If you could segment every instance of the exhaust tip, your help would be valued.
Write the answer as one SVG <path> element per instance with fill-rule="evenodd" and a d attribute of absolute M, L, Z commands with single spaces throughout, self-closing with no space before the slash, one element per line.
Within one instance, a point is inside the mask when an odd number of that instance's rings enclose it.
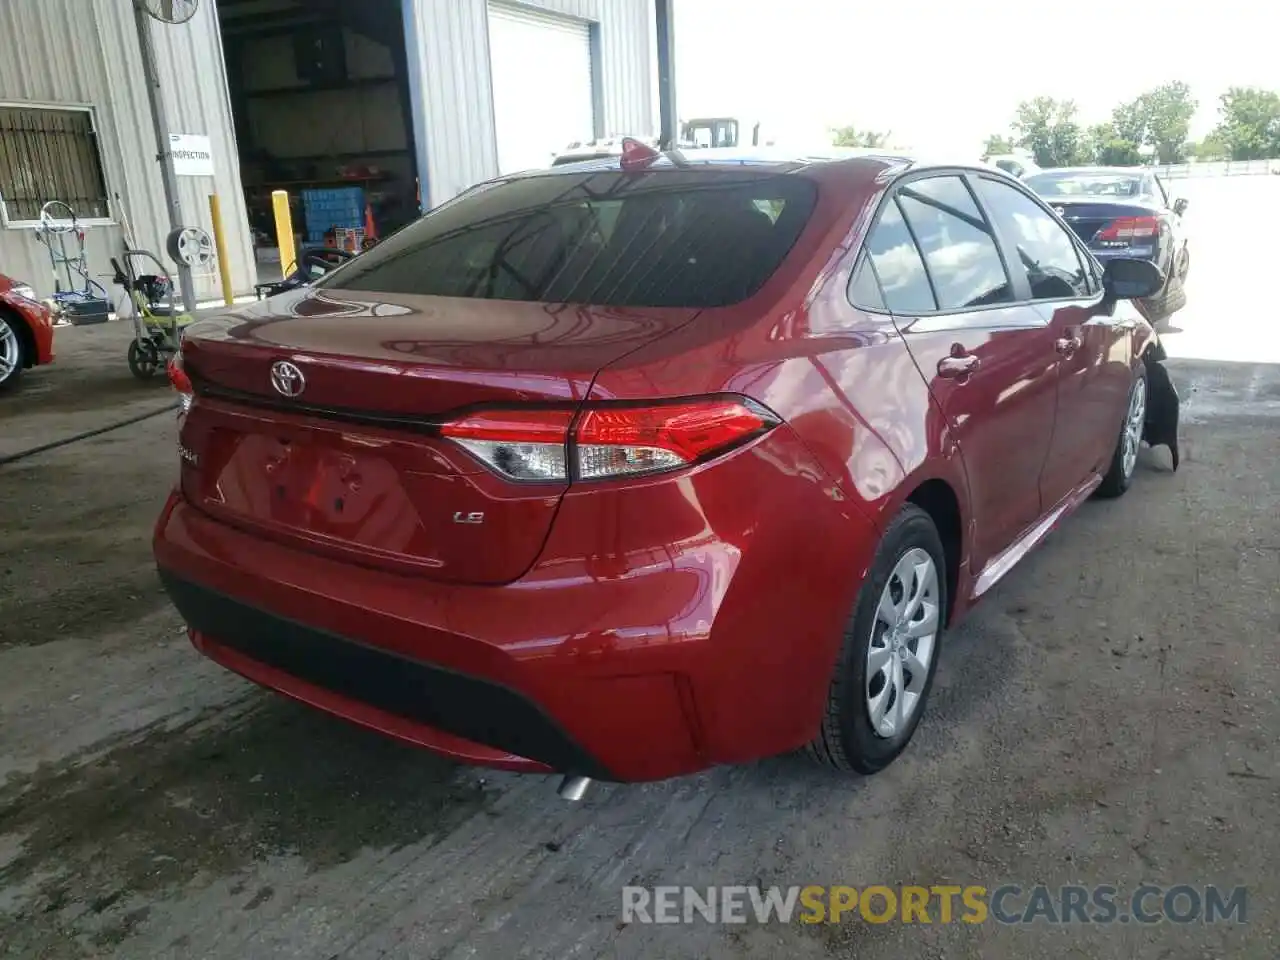
<path fill-rule="evenodd" d="M 581 800 L 592 782 L 590 777 L 566 775 L 562 780 L 558 789 L 559 796 L 566 801 L 575 802 Z"/>

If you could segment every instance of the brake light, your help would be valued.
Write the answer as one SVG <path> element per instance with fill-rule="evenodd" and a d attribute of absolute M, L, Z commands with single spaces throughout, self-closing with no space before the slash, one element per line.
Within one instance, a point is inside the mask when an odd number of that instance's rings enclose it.
<path fill-rule="evenodd" d="M 573 427 L 573 410 L 561 409 L 485 411 L 442 425 L 441 434 L 459 444 L 499 474 L 513 480 L 542 481 L 587 480 L 650 474 L 679 468 L 718 455 L 778 425 L 776 416 L 747 398 L 715 397 L 667 404 L 636 405 L 612 403 L 588 406 Z"/>
<path fill-rule="evenodd" d="M 564 409 L 512 410 L 480 412 L 442 426 L 441 433 L 469 451 L 495 471 L 511 479 L 530 481 L 567 479 L 567 439 L 573 411 Z"/>
<path fill-rule="evenodd" d="M 175 390 L 179 393 L 182 413 L 189 412 L 193 401 L 194 393 L 193 385 L 183 366 L 181 354 L 179 351 L 168 363 L 166 369 L 169 381 Z"/>
<path fill-rule="evenodd" d="M 1098 240 L 1105 241 L 1126 240 L 1159 235 L 1159 218 L 1150 216 L 1117 218 L 1097 235 Z"/>
<path fill-rule="evenodd" d="M 762 410 L 735 399 L 712 399 L 700 401 L 638 408 L 624 406 L 588 408 L 576 430 L 579 476 L 583 479 L 639 474 L 681 467 L 734 445 L 773 426 L 777 422 Z"/>

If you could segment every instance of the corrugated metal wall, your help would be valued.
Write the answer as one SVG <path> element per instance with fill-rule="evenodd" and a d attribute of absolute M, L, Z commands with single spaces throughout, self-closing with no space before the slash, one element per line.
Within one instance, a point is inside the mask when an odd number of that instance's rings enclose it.
<path fill-rule="evenodd" d="M 0 0 L 0 101 L 93 106 L 106 179 L 117 224 L 123 210 L 132 228 L 134 242 L 161 254 L 168 225 L 140 61 L 131 0 Z M 207 195 L 216 190 L 221 197 L 235 289 L 248 292 L 256 278 L 240 181 L 215 4 L 204 0 L 192 22 L 178 26 L 152 25 L 170 132 L 210 135 L 217 172 L 216 178 L 179 178 L 179 191 L 184 221 L 211 229 Z M 46 252 L 28 229 L 0 229 L 0 271 L 30 279 L 42 295 L 52 292 L 53 281 Z M 91 270 L 110 285 L 110 259 L 123 245 L 119 226 L 90 228 L 89 254 Z M 197 279 L 197 293 L 213 297 L 218 286 L 215 273 Z"/>
<path fill-rule="evenodd" d="M 410 68 L 418 73 L 414 89 L 420 169 L 426 169 L 430 203 L 437 204 L 497 172 L 487 36 L 487 0 L 404 0 Z M 600 31 L 603 125 L 606 134 L 654 134 L 656 105 L 652 0 L 525 0 L 515 3 L 598 23 Z"/>

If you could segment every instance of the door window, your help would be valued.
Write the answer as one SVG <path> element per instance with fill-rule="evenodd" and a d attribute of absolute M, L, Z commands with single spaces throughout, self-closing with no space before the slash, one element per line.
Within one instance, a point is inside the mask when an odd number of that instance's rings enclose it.
<path fill-rule="evenodd" d="M 898 198 L 903 214 L 919 244 L 941 310 L 960 310 L 1013 301 L 1012 289 L 990 226 L 983 218 L 967 187 L 958 176 L 944 176 L 909 182 L 899 190 Z"/>
<path fill-rule="evenodd" d="M 993 221 L 1015 246 L 1031 287 L 1031 295 L 1033 300 L 1049 300 L 1089 296 L 1090 288 L 1085 269 L 1071 235 L 1041 207 L 1029 197 L 1008 184 L 981 178 L 978 187 L 979 193 Z"/>

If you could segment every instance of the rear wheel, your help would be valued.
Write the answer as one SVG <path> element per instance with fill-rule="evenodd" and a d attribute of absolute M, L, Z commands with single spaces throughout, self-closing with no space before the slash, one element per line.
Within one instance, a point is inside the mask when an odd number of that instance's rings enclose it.
<path fill-rule="evenodd" d="M 0 390 L 9 389 L 16 385 L 22 374 L 26 364 L 26 358 L 23 333 L 18 326 L 19 321 L 7 314 L 0 311 Z"/>
<path fill-rule="evenodd" d="M 1135 378 L 1130 392 L 1124 420 L 1109 469 L 1096 492 L 1097 497 L 1110 498 L 1119 497 L 1127 491 L 1132 481 L 1146 418 L 1147 400 L 1147 383 L 1145 369 L 1140 369 Z"/>
<path fill-rule="evenodd" d="M 933 681 L 947 607 L 945 557 L 937 529 L 928 514 L 910 503 L 898 514 L 885 533 L 868 576 L 860 589 L 846 632 L 829 691 L 828 704 L 820 732 L 807 748 L 813 759 L 840 770 L 871 774 L 883 769 L 906 748 L 919 722 Z"/>

